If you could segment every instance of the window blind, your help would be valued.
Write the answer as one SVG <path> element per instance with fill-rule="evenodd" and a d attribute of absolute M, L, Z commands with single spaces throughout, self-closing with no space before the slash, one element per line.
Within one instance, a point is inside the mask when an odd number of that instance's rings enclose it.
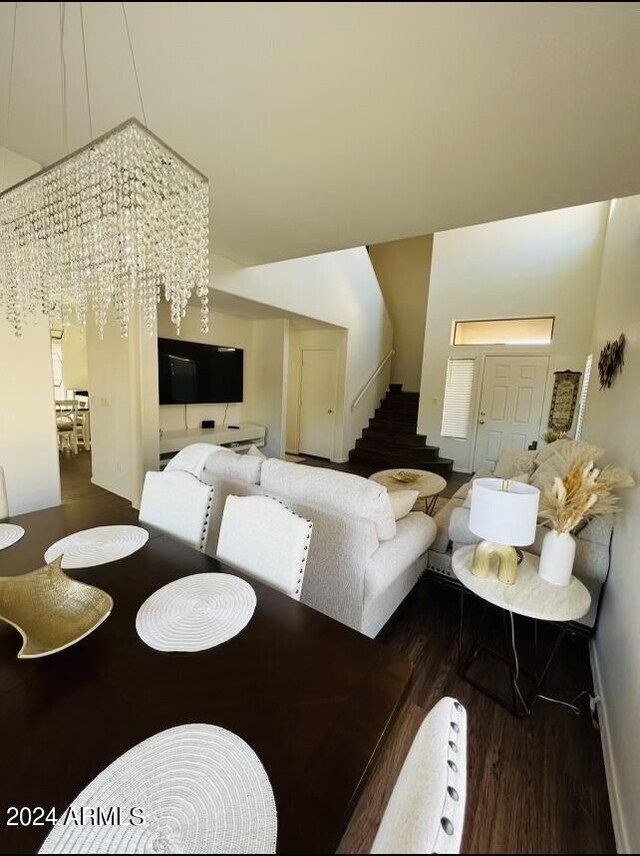
<path fill-rule="evenodd" d="M 579 401 L 575 435 L 575 439 L 580 439 L 582 431 L 589 385 L 591 372 L 593 355 L 591 354 L 587 357 L 584 371 L 583 380 Z"/>
<path fill-rule="evenodd" d="M 475 363 L 475 358 L 449 359 L 447 365 L 447 371 L 441 432 L 441 436 L 459 439 L 467 439 Z"/>

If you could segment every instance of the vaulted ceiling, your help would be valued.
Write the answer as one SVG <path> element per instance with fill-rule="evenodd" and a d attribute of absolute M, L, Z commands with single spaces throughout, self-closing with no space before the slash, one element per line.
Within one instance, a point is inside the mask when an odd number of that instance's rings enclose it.
<path fill-rule="evenodd" d="M 148 126 L 210 177 L 212 203 L 212 250 L 239 261 L 264 262 L 393 239 L 640 192 L 640 3 L 155 3 L 126 3 Z M 18 3 L 12 101 L 8 125 L 6 119 L 14 3 L 0 3 L 0 143 L 44 164 L 63 155 L 60 73 L 60 12 L 58 3 Z M 94 134 L 102 133 L 131 115 L 141 115 L 121 3 L 84 3 L 90 101 Z M 65 46 L 67 73 L 68 137 L 71 149 L 89 140 L 79 3 L 66 3 Z"/>

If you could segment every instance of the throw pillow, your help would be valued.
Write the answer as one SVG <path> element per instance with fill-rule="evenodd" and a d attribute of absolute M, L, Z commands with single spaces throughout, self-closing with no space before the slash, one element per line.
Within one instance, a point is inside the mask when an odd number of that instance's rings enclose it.
<path fill-rule="evenodd" d="M 251 457 L 255 457 L 262 460 L 266 460 L 267 456 L 263 454 L 263 452 L 253 443 L 246 452 L 245 454 Z"/>
<path fill-rule="evenodd" d="M 406 517 L 412 509 L 419 496 L 419 492 L 415 490 L 399 490 L 397 491 L 390 491 L 388 494 L 393 514 L 396 521 Z"/>
<path fill-rule="evenodd" d="M 538 466 L 531 478 L 530 483 L 541 491 L 552 485 L 556 477 L 563 477 L 566 473 L 567 467 L 566 462 L 558 453 L 554 453 Z"/>
<path fill-rule="evenodd" d="M 570 439 L 562 438 L 546 445 L 539 449 L 535 458 L 536 464 L 539 466 L 552 457 L 555 453 L 559 451 L 570 442 Z"/>
<path fill-rule="evenodd" d="M 527 451 L 518 449 L 508 448 L 502 452 L 494 470 L 494 477 L 498 478 L 507 479 L 523 473 L 531 473 L 535 466 L 535 462 L 536 450 Z"/>

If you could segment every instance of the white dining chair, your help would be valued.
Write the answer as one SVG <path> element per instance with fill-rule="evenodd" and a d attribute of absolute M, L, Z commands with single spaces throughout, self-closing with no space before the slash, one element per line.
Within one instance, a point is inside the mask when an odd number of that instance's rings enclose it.
<path fill-rule="evenodd" d="M 59 452 L 67 449 L 78 455 L 78 408 L 77 401 L 70 399 L 68 400 L 60 400 L 56 402 L 56 422 Z"/>
<path fill-rule="evenodd" d="M 163 472 L 151 472 L 146 473 L 141 500 L 139 516 L 140 521 L 154 527 L 199 550 L 204 551 L 207 539 L 214 488 L 205 484 L 191 474 L 179 471 Z"/>
<path fill-rule="evenodd" d="M 411 746 L 391 795 L 371 850 L 375 854 L 403 853 L 408 854 L 456 854 L 460 852 L 465 810 L 467 769 L 467 723 L 466 710 L 459 701 L 446 696 L 438 702 L 426 716 Z"/>
<path fill-rule="evenodd" d="M 256 495 L 242 497 L 231 495 L 225 501 L 216 555 L 219 560 L 263 581 L 299 601 L 301 592 L 313 525 L 310 521 L 300 517 L 275 498 Z"/>

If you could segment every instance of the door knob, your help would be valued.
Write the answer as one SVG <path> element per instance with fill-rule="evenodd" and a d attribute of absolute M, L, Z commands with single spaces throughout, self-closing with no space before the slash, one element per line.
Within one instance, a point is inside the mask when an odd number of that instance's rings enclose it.
<path fill-rule="evenodd" d="M 332 408 L 331 410 L 330 408 L 327 412 L 330 414 L 334 413 L 333 412 Z"/>
<path fill-rule="evenodd" d="M 479 419 L 479 424 L 485 424 L 485 420 L 483 419 Z"/>
<path fill-rule="evenodd" d="M 487 414 L 483 411 L 480 411 L 480 416 L 484 416 Z"/>

